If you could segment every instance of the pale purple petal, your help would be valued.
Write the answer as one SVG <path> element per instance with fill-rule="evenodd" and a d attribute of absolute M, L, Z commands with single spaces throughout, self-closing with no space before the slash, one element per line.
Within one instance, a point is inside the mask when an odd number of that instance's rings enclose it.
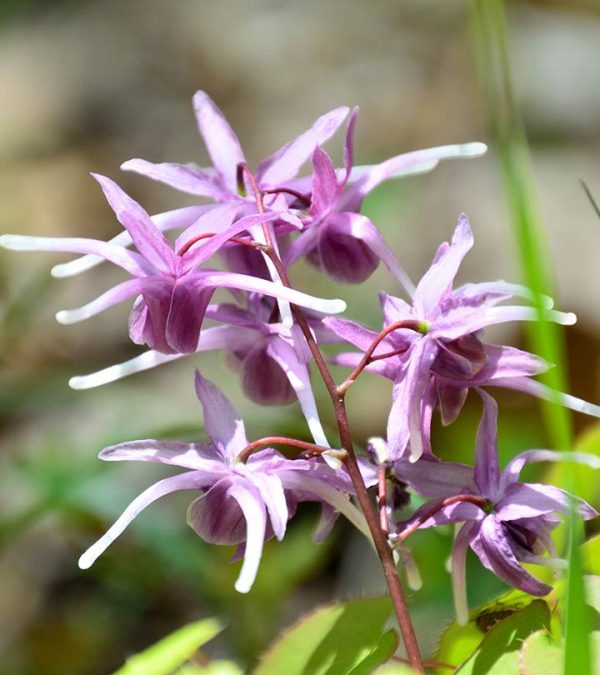
<path fill-rule="evenodd" d="M 600 417 L 600 406 L 588 402 L 573 396 L 556 391 L 538 381 L 525 377 L 517 377 L 507 378 L 501 377 L 489 382 L 490 386 L 497 386 L 512 389 L 526 393 L 557 404 L 563 405 L 575 411 L 596 417 Z"/>
<path fill-rule="evenodd" d="M 355 106 L 351 111 L 347 127 L 344 146 L 344 163 L 345 171 L 344 184 L 348 181 L 353 165 L 353 154 L 354 137 L 357 118 L 359 110 L 359 106 Z"/>
<path fill-rule="evenodd" d="M 330 329 L 346 341 L 363 350 L 367 350 L 377 337 L 379 333 L 353 321 L 349 320 L 332 317 L 325 317 L 322 322 Z M 389 343 L 385 346 L 385 338 L 382 344 L 384 349 L 377 347 L 381 354 L 394 348 Z M 379 353 L 376 350 L 375 354 Z"/>
<path fill-rule="evenodd" d="M 451 290 L 454 279 L 466 254 L 472 247 L 474 242 L 471 228 L 467 218 L 463 213 L 459 219 L 450 244 L 442 244 L 431 266 L 419 282 L 414 295 L 414 304 L 417 315 L 423 319 L 431 318 L 432 314 L 437 312 L 439 303 Z M 462 333 L 474 332 L 465 329 Z"/>
<path fill-rule="evenodd" d="M 279 475 L 285 490 L 296 490 L 304 494 L 311 494 L 315 501 L 321 501 L 330 504 L 335 510 L 343 515 L 361 532 L 371 541 L 371 537 L 369 529 L 362 513 L 353 505 L 348 496 L 340 491 L 337 487 L 333 487 L 323 480 L 316 479 L 296 470 L 282 471 Z"/>
<path fill-rule="evenodd" d="M 212 237 L 205 239 L 200 246 L 193 246 L 186 252 L 182 255 L 183 267 L 182 272 L 187 272 L 196 266 L 206 261 L 228 242 L 230 238 L 246 230 L 250 230 L 260 224 L 274 220 L 278 217 L 278 213 L 267 213 L 263 214 L 254 214 L 238 219 L 233 225 L 229 226 L 226 218 L 223 223 L 228 228 Z M 220 229 L 222 230 L 223 224 Z"/>
<path fill-rule="evenodd" d="M 322 299 L 285 287 L 280 284 L 240 274 L 225 272 L 212 271 L 203 276 L 203 281 L 207 286 L 236 288 L 247 291 L 261 293 L 285 300 L 294 304 L 327 314 L 335 314 L 345 312 L 347 303 L 340 299 Z"/>
<path fill-rule="evenodd" d="M 470 303 L 482 304 L 487 301 L 493 303 L 512 297 L 517 297 L 525 299 L 536 305 L 538 296 L 542 307 L 546 309 L 553 309 L 554 305 L 554 301 L 551 297 L 541 294 L 539 296 L 530 289 L 522 285 L 499 280 L 492 282 L 483 282 L 466 284 L 462 286 L 454 291 L 454 297 L 464 299 L 468 299 Z"/>
<path fill-rule="evenodd" d="M 525 465 L 530 463 L 543 462 L 570 461 L 575 463 L 587 465 L 594 469 L 600 469 L 600 458 L 594 455 L 569 451 L 565 452 L 561 452 L 542 449 L 536 449 L 527 451 L 521 453 L 508 462 L 503 471 L 500 479 L 501 491 L 506 490 L 509 485 L 518 481 L 520 473 Z"/>
<path fill-rule="evenodd" d="M 236 177 L 237 166 L 246 161 L 238 139 L 220 110 L 205 92 L 199 91 L 193 96 L 193 101 L 198 127 L 214 166 L 220 176 L 223 183 L 232 195 L 236 195 L 237 189 Z"/>
<path fill-rule="evenodd" d="M 402 377 L 395 382 L 393 392 L 393 404 L 389 415 L 387 429 L 387 439 L 391 449 L 392 458 L 396 459 L 402 456 L 410 438 L 410 461 L 417 461 L 423 453 L 423 440 L 421 436 L 421 402 L 429 383 L 430 369 L 437 352 L 437 345 L 426 336 L 412 344 L 408 356 L 408 366 Z"/>
<path fill-rule="evenodd" d="M 81 569 L 88 569 L 95 561 L 122 532 L 139 513 L 153 502 L 161 497 L 174 491 L 183 490 L 198 489 L 198 478 L 195 471 L 190 471 L 161 480 L 144 491 L 130 503 L 117 520 L 101 538 L 81 555 L 78 564 Z"/>
<path fill-rule="evenodd" d="M 314 250 L 317 245 L 319 233 L 319 226 L 313 226 L 308 228 L 304 231 L 295 239 L 291 243 L 287 248 L 284 254 L 283 259 L 286 268 L 290 266 L 299 259 L 307 255 Z"/>
<path fill-rule="evenodd" d="M 112 180 L 98 174 L 91 174 L 101 186 L 106 198 L 119 221 L 129 233 L 138 251 L 158 270 L 163 273 L 173 273 L 175 268 L 175 255 L 168 241 L 152 221 L 146 211 L 136 202 L 132 199 Z"/>
<path fill-rule="evenodd" d="M 125 171 L 131 171 L 167 185 L 183 192 L 194 195 L 211 198 L 217 201 L 231 197 L 226 191 L 214 175 L 191 164 L 186 165 L 173 163 L 153 163 L 136 157 L 123 163 L 120 168 Z"/>
<path fill-rule="evenodd" d="M 224 465 L 220 454 L 212 444 L 206 443 L 191 443 L 180 441 L 169 441 L 149 439 L 122 443 L 105 448 L 99 454 L 99 458 L 105 461 L 132 461 L 157 462 L 197 470 L 197 483 L 199 487 L 209 484 L 219 479 L 228 471 L 228 467 Z"/>
<path fill-rule="evenodd" d="M 256 171 L 257 178 L 262 185 L 277 185 L 295 177 L 301 167 L 310 156 L 317 145 L 321 145 L 334 134 L 347 116 L 349 111 L 348 107 L 340 107 L 329 112 L 318 118 L 311 128 L 284 146 L 259 164 Z"/>
<path fill-rule="evenodd" d="M 206 211 L 212 209 L 214 205 L 195 205 L 153 215 L 151 219 L 158 229 L 162 231 L 187 227 L 191 225 Z M 104 258 L 96 255 L 86 255 L 66 263 L 54 266 L 51 271 L 52 276 L 60 278 L 72 276 L 88 270 L 103 262 Z M 122 248 L 131 245 L 132 241 L 128 231 L 124 230 L 111 239 L 108 243 Z M 136 253 L 132 255 L 140 255 Z"/>
<path fill-rule="evenodd" d="M 277 336 L 260 338 L 260 336 L 256 336 L 253 346 L 249 349 L 242 362 L 242 385 L 244 392 L 249 399 L 261 405 L 286 405 L 295 400 L 295 393 L 286 374 L 278 359 L 274 359 L 269 347 L 273 343 L 281 341 Z"/>
<path fill-rule="evenodd" d="M 209 436 L 221 450 L 230 462 L 248 445 L 244 422 L 230 402 L 215 385 L 203 377 L 197 369 L 195 378 L 196 394 L 202 405 L 204 413 L 205 430 Z"/>
<path fill-rule="evenodd" d="M 184 230 L 176 240 L 174 246 L 175 251 L 187 250 L 195 241 L 200 236 L 208 234 L 219 233 L 230 227 L 233 220 L 240 210 L 239 205 L 230 203 L 213 205 L 203 213 L 199 217 Z M 207 243 L 205 239 L 201 244 Z"/>
<path fill-rule="evenodd" d="M 484 408 L 482 417 L 478 427 L 474 463 L 474 478 L 481 494 L 494 502 L 500 493 L 499 489 L 500 473 L 497 448 L 497 423 L 498 407 L 496 402 L 488 393 L 478 389 Z"/>
<path fill-rule="evenodd" d="M 462 626 L 467 624 L 469 618 L 466 583 L 466 556 L 473 534 L 479 526 L 477 523 L 465 523 L 457 531 L 453 547 L 451 559 L 451 568 L 453 595 L 457 623 Z"/>
<path fill-rule="evenodd" d="M 81 307 L 75 309 L 58 311 L 56 315 L 56 319 L 59 323 L 67 325 L 79 322 L 87 319 L 99 313 L 112 306 L 141 293 L 155 285 L 150 279 L 133 279 L 121 283 L 110 289 L 94 300 Z"/>
<path fill-rule="evenodd" d="M 243 512 L 237 501 L 230 492 L 236 478 L 230 475 L 216 482 L 200 497 L 194 500 L 189 506 L 187 512 L 187 522 L 200 538 L 209 543 L 220 545 L 231 545 L 244 543 L 246 535 L 246 525 Z M 250 489 L 254 489 L 251 484 L 241 481 L 247 484 Z"/>
<path fill-rule="evenodd" d="M 184 353 L 166 354 L 153 350 L 149 350 L 129 360 L 86 375 L 72 377 L 69 381 L 69 386 L 74 389 L 79 390 L 97 387 L 123 378 L 135 373 L 141 372 L 183 357 Z M 218 326 L 202 330 L 196 352 L 200 352 L 223 349 L 237 350 L 249 348 L 256 340 L 256 331 L 230 326 Z"/>
<path fill-rule="evenodd" d="M 281 369 L 285 372 L 290 384 L 297 396 L 304 416 L 316 444 L 325 447 L 330 447 L 319 417 L 318 410 L 311 385 L 307 366 L 299 362 L 293 348 L 281 339 L 269 341 L 268 352 L 272 359 L 276 361 Z"/>
<path fill-rule="evenodd" d="M 319 225 L 318 254 L 321 268 L 333 279 L 346 283 L 360 283 L 368 278 L 377 268 L 379 264 L 379 258 L 362 239 L 362 231 L 364 227 L 358 227 L 357 224 L 364 225 L 368 220 L 362 215 L 350 213 L 332 213 L 323 224 Z"/>
<path fill-rule="evenodd" d="M 75 253 L 89 254 L 100 261 L 107 260 L 128 271 L 132 276 L 141 277 L 152 271 L 145 259 L 139 254 L 107 242 L 83 238 L 65 238 L 43 237 L 6 234 L 0 236 L 0 247 L 11 250 L 26 251 L 37 251 Z"/>
<path fill-rule="evenodd" d="M 282 540 L 285 534 L 289 514 L 285 494 L 280 480 L 277 475 L 272 475 L 262 472 L 248 473 L 248 478 L 258 490 L 263 501 L 267 509 L 269 517 L 275 536 L 278 540 Z"/>
<path fill-rule="evenodd" d="M 465 403 L 468 393 L 468 389 L 466 386 L 454 385 L 449 383 L 445 383 L 441 378 L 436 377 L 437 392 L 442 424 L 446 426 L 450 424 L 456 420 Z"/>
<path fill-rule="evenodd" d="M 583 500 L 570 495 L 565 491 L 553 486 L 533 483 L 512 483 L 506 489 L 494 509 L 497 518 L 504 521 L 529 518 L 536 518 L 545 514 L 558 513 L 568 513 L 571 501 L 582 519 L 588 520 L 599 514 Z"/>
<path fill-rule="evenodd" d="M 244 514 L 246 522 L 246 541 L 244 559 L 241 570 L 234 588 L 239 592 L 244 593 L 248 592 L 254 583 L 260 562 L 266 531 L 266 519 L 265 504 L 256 490 L 249 485 L 238 483 L 234 483 L 230 489 L 230 493 L 238 503 Z"/>
<path fill-rule="evenodd" d="M 512 347 L 485 344 L 484 348 L 488 360 L 481 370 L 473 378 L 475 384 L 494 384 L 499 378 L 507 378 L 537 375 L 547 371 L 551 366 L 540 357 Z"/>
<path fill-rule="evenodd" d="M 312 217 L 316 219 L 327 214 L 334 205 L 339 191 L 336 172 L 335 168 L 328 154 L 318 145 L 314 150 L 312 154 L 313 177 L 312 178 L 312 194 L 310 212 Z"/>
<path fill-rule="evenodd" d="M 416 289 L 414 284 L 392 251 L 379 231 L 368 218 L 359 214 L 351 214 L 349 232 L 353 236 L 362 241 L 371 251 L 375 256 L 383 262 L 390 272 L 405 290 L 411 298 L 414 294 Z"/>
<path fill-rule="evenodd" d="M 350 178 L 353 183 L 344 194 L 343 208 L 353 211 L 357 211 L 362 201 L 373 189 L 386 180 L 407 175 L 429 171 L 436 167 L 439 161 L 443 159 L 455 158 L 478 157 L 485 153 L 487 149 L 484 143 L 467 143 L 469 144 L 443 146 L 407 153 L 393 157 L 380 164 L 369 167 L 355 167 Z"/>
<path fill-rule="evenodd" d="M 450 497 L 458 494 L 473 493 L 477 492 L 473 477 L 473 469 L 467 465 L 451 462 L 444 462 L 428 457 L 423 457 L 417 462 L 411 462 L 404 460 L 396 461 L 393 466 L 395 474 L 399 480 L 406 483 L 419 494 L 426 497 Z"/>
<path fill-rule="evenodd" d="M 331 532 L 332 529 L 339 515 L 337 511 L 330 505 L 326 503 L 322 503 L 320 516 L 312 539 L 318 544 L 323 542 Z"/>
<path fill-rule="evenodd" d="M 190 354 L 196 352 L 199 341 L 201 327 L 204 317 L 204 312 L 213 294 L 213 289 L 198 291 L 193 283 L 187 283 L 185 277 L 176 282 L 173 288 L 170 305 L 165 327 L 165 335 L 166 341 L 170 348 L 179 353 Z"/>
<path fill-rule="evenodd" d="M 495 516 L 488 516 L 481 524 L 478 541 L 484 556 L 479 556 L 483 564 L 498 577 L 510 585 L 532 595 L 541 596 L 545 595 L 551 591 L 552 587 L 545 584 L 528 573 L 519 563 L 513 552 L 511 545 L 505 534 L 503 525 Z M 479 555 L 478 550 L 474 548 L 475 553 Z"/>
<path fill-rule="evenodd" d="M 475 309 L 471 307 L 460 307 L 448 311 L 432 325 L 430 334 L 436 337 L 452 340 L 466 334 L 475 332 L 491 325 L 515 321 L 535 321 L 542 320 L 549 321 L 562 325 L 573 325 L 576 321 L 576 317 L 573 313 L 561 312 L 550 310 L 538 310 L 537 308 L 521 306 L 505 306 L 482 309 Z"/>

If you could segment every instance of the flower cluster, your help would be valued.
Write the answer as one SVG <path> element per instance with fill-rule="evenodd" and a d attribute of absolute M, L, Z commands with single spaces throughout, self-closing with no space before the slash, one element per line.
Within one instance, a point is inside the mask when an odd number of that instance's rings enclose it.
<path fill-rule="evenodd" d="M 80 566 L 87 569 L 139 512 L 160 497 L 179 489 L 199 492 L 188 511 L 188 524 L 207 542 L 237 545 L 235 557 L 245 559 L 235 588 L 246 593 L 256 577 L 264 541 L 274 536 L 281 540 L 299 501 L 316 501 L 323 506 L 317 537 L 325 537 L 340 512 L 377 543 L 367 512 L 378 503 L 381 531 L 409 565 L 410 557 L 402 542 L 416 529 L 458 522 L 452 565 L 457 609 L 464 619 L 464 557 L 469 546 L 485 566 L 509 584 L 538 596 L 550 590 L 522 567 L 521 562 L 560 565 L 549 535 L 568 506 L 569 496 L 555 487 L 518 482 L 520 468 L 528 462 L 570 459 L 599 467 L 596 457 L 537 450 L 520 454 L 499 472 L 496 444 L 497 405 L 485 389 L 503 387 L 558 401 L 580 412 L 600 416 L 600 407 L 551 391 L 534 378 L 550 366 L 532 353 L 484 342 L 483 329 L 493 324 L 541 319 L 568 325 L 576 321 L 574 315 L 554 310 L 550 297 L 538 301 L 526 287 L 501 281 L 453 286 L 459 266 L 474 242 L 469 220 L 462 214 L 450 242 L 443 243 L 419 283 L 413 284 L 375 224 L 360 212 L 364 198 L 382 181 L 431 170 L 443 159 L 475 157 L 486 151 L 483 144 L 450 145 L 398 155 L 374 166 L 353 166 L 353 141 L 358 109 L 338 108 L 318 118 L 310 128 L 250 170 L 237 137 L 216 105 L 203 91 L 193 97 L 198 127 L 213 165 L 209 168 L 132 159 L 121 167 L 203 199 L 202 203 L 151 216 L 110 178 L 94 175 L 124 231 L 108 242 L 82 238 L 50 238 L 1 235 L 0 245 L 9 249 L 72 252 L 83 256 L 54 267 L 53 276 L 69 277 L 109 260 L 129 277 L 82 307 L 57 313 L 61 324 L 87 319 L 122 301 L 133 299 L 129 323 L 131 341 L 150 348 L 131 360 L 70 380 L 74 389 L 97 386 L 190 354 L 222 349 L 239 371 L 243 390 L 249 399 L 261 405 L 283 405 L 298 400 L 313 441 L 268 436 L 249 443 L 239 415 L 216 386 L 196 372 L 195 385 L 209 442 L 191 443 L 148 440 L 123 443 L 101 451 L 100 459 L 160 462 L 185 468 L 184 472 L 160 481 L 138 496 L 100 540 L 81 556 Z M 367 279 L 382 262 L 398 282 L 406 299 L 382 294 L 383 324 L 379 331 L 333 316 L 346 310 L 343 300 L 318 298 L 291 288 L 287 270 L 302 258 L 337 282 L 358 283 Z M 342 402 L 347 391 L 365 369 L 394 382 L 386 439 L 372 439 L 368 454 L 356 460 Z M 445 425 L 455 421 L 471 388 L 477 390 L 485 405 L 472 466 L 440 461 L 433 452 L 429 429 L 436 409 Z M 316 365 L 335 405 L 341 443 L 331 446 L 319 417 L 310 377 Z M 338 353 L 333 362 L 352 369 L 345 382 L 335 386 L 320 347 L 335 342 L 353 344 L 359 351 Z M 337 168 L 323 147 L 347 119 L 342 168 Z M 409 489 L 429 500 L 409 518 L 399 522 L 397 512 L 409 502 Z M 291 459 L 271 447 L 278 443 L 303 452 Z M 211 303 L 216 288 L 231 292 L 230 302 Z M 597 515 L 585 502 L 577 502 L 583 519 Z M 378 493 L 370 506 L 363 503 L 366 487 Z M 309 175 L 298 175 L 308 161 L 313 169 Z M 365 516 L 356 507 L 352 498 L 358 498 Z"/>

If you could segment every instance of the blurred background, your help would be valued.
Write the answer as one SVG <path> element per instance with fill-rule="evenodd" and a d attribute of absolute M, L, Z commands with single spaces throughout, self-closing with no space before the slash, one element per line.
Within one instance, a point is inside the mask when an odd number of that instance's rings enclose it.
<path fill-rule="evenodd" d="M 374 163 L 401 152 L 448 143 L 490 140 L 487 112 L 478 83 L 466 3 L 443 0 L 363 1 L 189 0 L 167 3 L 154 0 L 0 0 L 0 233 L 108 238 L 120 230 L 89 171 L 111 175 L 152 214 L 195 202 L 192 198 L 118 169 L 128 158 L 208 164 L 197 130 L 190 100 L 197 89 L 205 89 L 228 116 L 252 165 L 309 126 L 318 115 L 339 105 L 361 106 L 354 153 L 357 165 Z M 274 635 L 312 607 L 332 599 L 381 591 L 384 585 L 374 557 L 346 523 L 340 522 L 327 542 L 317 547 L 311 539 L 317 511 L 301 508 L 282 544 L 269 541 L 255 588 L 245 597 L 232 590 L 239 564 L 227 564 L 232 550 L 203 544 L 185 524 L 186 495 L 174 495 L 150 507 L 88 572 L 77 569 L 77 557 L 143 488 L 169 472 L 162 467 L 103 465 L 95 455 L 109 443 L 147 437 L 202 438 L 202 421 L 192 382 L 194 366 L 221 385 L 245 416 L 250 438 L 279 433 L 307 436 L 296 405 L 262 410 L 244 401 L 237 377 L 220 355 L 189 358 L 93 391 L 72 392 L 67 378 L 119 362 L 139 352 L 127 340 L 126 305 L 82 324 L 65 328 L 54 321 L 55 311 L 84 304 L 117 278 L 107 265 L 70 280 L 50 280 L 49 268 L 65 256 L 0 252 L 0 660 L 3 675 L 92 675 L 112 672 L 128 656 L 191 619 L 218 615 L 229 626 L 206 651 L 251 666 Z M 596 0 L 534 0 L 507 3 L 511 59 L 518 100 L 532 149 L 539 205 L 548 236 L 561 309 L 577 312 L 579 322 L 567 332 L 570 393 L 599 403 L 600 223 L 578 182 L 581 176 L 600 200 L 600 3 Z M 424 273 L 438 244 L 450 236 L 460 211 L 469 214 L 477 242 L 461 271 L 460 280 L 520 279 L 493 146 L 484 159 L 445 162 L 430 174 L 385 184 L 368 199 L 364 210 L 377 223 L 414 279 Z M 410 599 L 425 652 L 434 648 L 437 633 L 452 617 L 449 580 L 442 564 L 451 544 L 450 532 L 415 534 L 414 548 L 425 586 Z M 400 295 L 384 269 L 359 288 L 336 286 L 299 264 L 291 275 L 297 287 L 348 299 L 349 316 L 377 328 L 381 320 L 376 294 L 381 289 Z M 501 394 L 501 449 L 505 459 L 523 448 L 547 445 L 537 403 L 522 396 Z M 347 396 L 356 442 L 385 433 L 391 387 L 369 374 Z M 455 426 L 435 432 L 434 446 L 445 458 L 469 461 L 480 408 L 472 401 Z M 486 600 L 503 587 L 475 564 L 469 566 L 471 605 Z M 512 326 L 490 336 L 526 348 L 524 335 Z M 326 146 L 340 163 L 343 134 Z M 575 430 L 588 433 L 594 421 L 576 415 Z M 319 385 L 324 421 L 333 422 Z"/>

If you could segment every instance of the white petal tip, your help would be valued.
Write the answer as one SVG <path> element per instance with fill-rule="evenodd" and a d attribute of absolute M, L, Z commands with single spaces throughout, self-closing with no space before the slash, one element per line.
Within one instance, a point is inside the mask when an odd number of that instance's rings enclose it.
<path fill-rule="evenodd" d="M 240 593 L 245 594 L 249 592 L 251 588 L 251 583 L 250 585 L 245 582 L 241 582 L 238 580 L 234 585 L 235 590 Z"/>
<path fill-rule="evenodd" d="M 478 157 L 484 155 L 487 151 L 488 148 L 486 144 L 481 142 L 474 142 L 470 143 L 459 145 L 460 151 L 460 156 L 465 157 Z"/>
<path fill-rule="evenodd" d="M 90 385 L 86 385 L 87 379 L 85 376 L 74 376 L 69 379 L 68 384 L 69 387 L 75 390 L 82 390 L 86 389 L 90 387 Z"/>
<path fill-rule="evenodd" d="M 577 317 L 574 313 L 570 312 L 566 313 L 563 313 L 563 322 L 562 320 L 563 325 L 574 325 L 577 321 Z"/>
<path fill-rule="evenodd" d="M 77 319 L 73 317 L 72 311 L 68 310 L 62 310 L 57 312 L 55 316 L 57 322 L 63 325 L 68 325 L 77 322 Z"/>
<path fill-rule="evenodd" d="M 327 312 L 325 313 L 337 314 L 345 312 L 347 308 L 347 303 L 340 299 L 331 300 L 326 302 Z"/>
<path fill-rule="evenodd" d="M 22 251 L 38 249 L 35 243 L 37 238 L 20 235 L 4 234 L 6 235 L 0 235 L 0 247 L 11 250 L 20 250 Z"/>
<path fill-rule="evenodd" d="M 86 570 L 90 568 L 93 564 L 95 562 L 95 558 L 87 554 L 87 553 L 82 554 L 78 561 L 78 567 L 82 570 Z"/>

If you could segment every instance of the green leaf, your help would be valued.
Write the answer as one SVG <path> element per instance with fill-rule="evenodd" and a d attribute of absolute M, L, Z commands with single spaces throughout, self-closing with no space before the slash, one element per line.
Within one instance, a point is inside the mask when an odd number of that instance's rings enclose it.
<path fill-rule="evenodd" d="M 373 675 L 416 675 L 416 671 L 415 671 L 407 665 L 399 663 L 388 663 L 376 669 L 373 673 Z"/>
<path fill-rule="evenodd" d="M 562 670 L 563 656 L 563 651 L 561 647 L 555 644 L 547 631 L 541 630 L 529 636 L 523 643 L 521 650 L 519 664 L 521 671 L 524 675 L 560 675 Z"/>
<path fill-rule="evenodd" d="M 542 600 L 535 600 L 526 607 L 516 611 L 500 621 L 490 630 L 474 653 L 456 672 L 462 675 L 502 675 L 519 672 L 519 661 L 520 651 L 523 641 L 531 634 L 542 629 L 549 628 L 550 622 L 550 611 L 547 603 Z"/>
<path fill-rule="evenodd" d="M 123 667 L 118 670 L 114 675 L 170 675 L 187 660 L 191 658 L 200 647 L 212 639 L 222 630 L 222 626 L 214 619 L 205 619 L 185 626 L 161 640 L 144 651 L 130 658 Z"/>
<path fill-rule="evenodd" d="M 348 675 L 369 675 L 379 665 L 388 661 L 395 652 L 399 643 L 398 636 L 395 630 L 391 629 L 383 634 L 378 644 L 372 652 L 348 673 Z"/>
<path fill-rule="evenodd" d="M 490 630 L 500 621 L 525 608 L 531 603 L 531 596 L 517 590 L 511 590 L 498 598 L 474 609 L 470 612 L 469 621 L 466 625 L 462 626 L 455 621 L 445 630 L 440 639 L 438 649 L 435 655 L 436 661 L 457 666 L 467 660 Z M 438 668 L 436 673 L 447 675 L 448 669 Z"/>
<path fill-rule="evenodd" d="M 392 607 L 388 596 L 374 598 L 361 598 L 321 608 L 303 618 L 276 641 L 264 656 L 254 673 L 258 675 L 345 675 L 360 675 L 372 672 L 374 668 L 389 659 L 395 648 L 397 637 L 389 632 L 383 635 L 384 627 L 391 613 Z"/>

